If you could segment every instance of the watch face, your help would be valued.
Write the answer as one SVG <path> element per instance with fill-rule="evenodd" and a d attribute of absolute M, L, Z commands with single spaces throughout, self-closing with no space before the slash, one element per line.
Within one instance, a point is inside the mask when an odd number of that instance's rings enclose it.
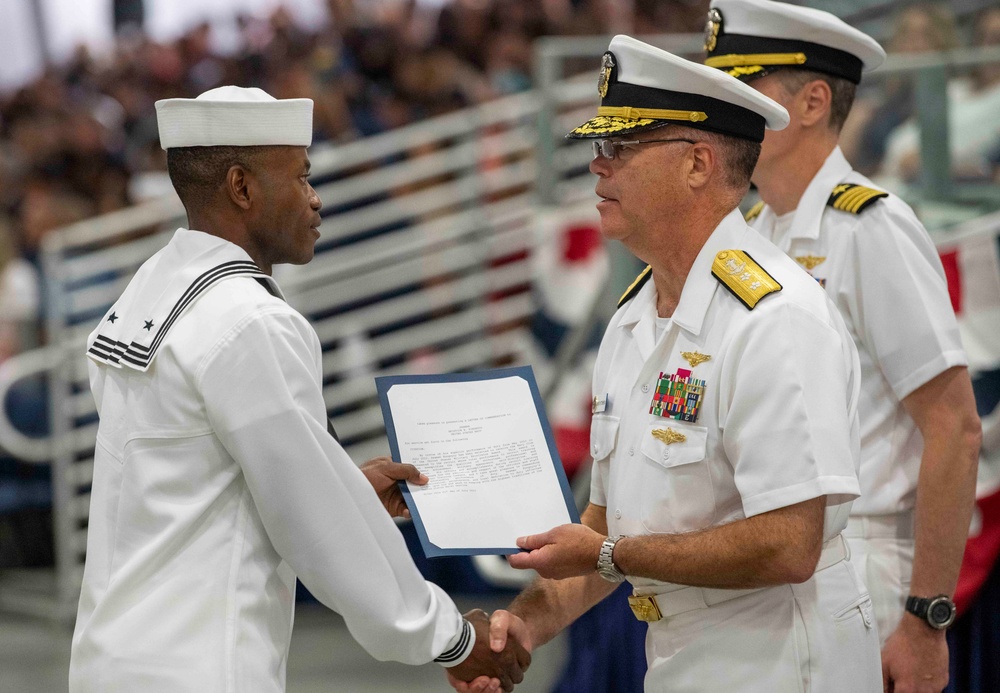
<path fill-rule="evenodd" d="M 929 623 L 939 628 L 943 628 L 950 625 L 955 615 L 955 608 L 953 603 L 946 599 L 935 599 L 931 604 L 928 610 L 927 619 Z"/>
<path fill-rule="evenodd" d="M 618 571 L 613 569 L 607 569 L 603 568 L 598 571 L 601 577 L 609 582 L 616 583 L 621 583 L 624 579 L 624 575 Z"/>

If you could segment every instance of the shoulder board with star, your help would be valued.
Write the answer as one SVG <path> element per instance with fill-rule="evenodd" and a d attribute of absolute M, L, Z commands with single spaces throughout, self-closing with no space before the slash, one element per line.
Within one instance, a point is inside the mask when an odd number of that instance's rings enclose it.
<path fill-rule="evenodd" d="M 647 266 L 638 276 L 619 299 L 617 306 L 619 308 L 634 297 L 649 279 L 651 276 L 651 266 Z"/>
<path fill-rule="evenodd" d="M 749 310 L 753 310 L 759 301 L 767 295 L 781 291 L 782 286 L 744 251 L 735 249 L 719 251 L 712 265 L 712 274 L 721 283 Z"/>
<path fill-rule="evenodd" d="M 747 212 L 744 217 L 745 222 L 749 223 L 759 216 L 764 206 L 764 201 L 759 201 L 751 207 Z"/>
<path fill-rule="evenodd" d="M 827 201 L 827 205 L 839 210 L 854 214 L 859 214 L 882 198 L 888 197 L 889 193 L 860 185 L 844 183 L 836 186 Z"/>

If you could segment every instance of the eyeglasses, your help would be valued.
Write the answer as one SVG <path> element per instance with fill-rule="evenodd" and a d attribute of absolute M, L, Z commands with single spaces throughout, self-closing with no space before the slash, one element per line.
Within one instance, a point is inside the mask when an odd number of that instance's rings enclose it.
<path fill-rule="evenodd" d="M 592 140 L 593 152 L 593 156 L 596 160 L 599 156 L 609 160 L 614 160 L 617 155 L 617 150 L 633 145 L 652 143 L 684 142 L 692 144 L 696 143 L 695 141 L 683 138 L 673 138 L 669 139 L 635 140 L 617 141 L 609 139 Z"/>

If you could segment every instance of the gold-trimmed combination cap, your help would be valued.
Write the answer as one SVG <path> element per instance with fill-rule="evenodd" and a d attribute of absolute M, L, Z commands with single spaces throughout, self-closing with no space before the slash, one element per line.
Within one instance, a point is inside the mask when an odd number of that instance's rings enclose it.
<path fill-rule="evenodd" d="M 828 12 L 769 0 L 712 0 L 705 31 L 706 65 L 719 69 L 743 81 L 751 81 L 779 69 L 796 68 L 824 73 L 859 83 L 863 72 L 875 69 L 884 62 L 886 54 L 877 41 Z"/>
<path fill-rule="evenodd" d="M 177 98 L 160 100 L 155 103 L 160 141 L 162 149 L 199 146 L 249 146 L 284 145 L 308 147 L 312 141 L 312 124 L 313 100 L 306 98 L 278 100 L 261 89 L 223 86 L 205 92 L 194 99 Z"/>
<path fill-rule="evenodd" d="M 614 36 L 602 59 L 597 90 L 601 100 L 597 115 L 571 131 L 566 137 L 578 139 L 609 138 L 674 124 L 711 131 L 759 142 L 763 139 L 765 127 L 776 130 L 784 128 L 789 120 L 787 112 L 778 104 L 755 90 L 718 71 L 684 59 L 628 36 Z"/>

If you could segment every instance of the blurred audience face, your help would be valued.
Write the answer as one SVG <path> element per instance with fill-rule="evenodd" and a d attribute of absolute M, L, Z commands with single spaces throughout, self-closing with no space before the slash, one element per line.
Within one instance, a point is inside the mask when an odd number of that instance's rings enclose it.
<path fill-rule="evenodd" d="M 897 20 L 893 36 L 890 40 L 888 48 L 889 52 L 902 53 L 913 53 L 949 50 L 959 46 L 958 35 L 954 17 L 947 5 L 919 4 L 908 7 L 901 12 Z"/>
<path fill-rule="evenodd" d="M 993 7 L 983 11 L 978 17 L 974 29 L 974 46 L 995 46 L 1000 45 L 1000 7 Z M 1000 83 L 1000 60 L 992 63 L 982 65 L 977 68 L 974 79 L 976 89 L 986 89 Z"/>

